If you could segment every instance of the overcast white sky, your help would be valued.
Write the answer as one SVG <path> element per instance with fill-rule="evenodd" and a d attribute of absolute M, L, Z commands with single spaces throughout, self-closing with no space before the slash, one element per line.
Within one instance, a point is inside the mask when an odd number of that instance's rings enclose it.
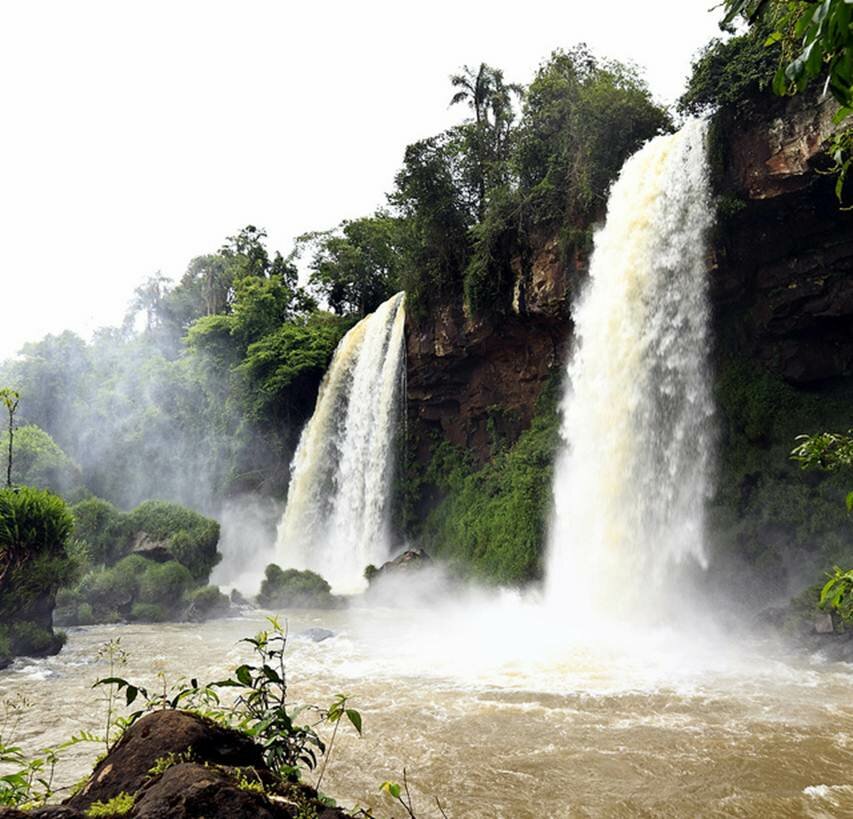
<path fill-rule="evenodd" d="M 508 80 L 528 83 L 539 63 L 554 49 L 586 40 L 596 52 L 643 65 L 656 98 L 670 103 L 681 91 L 693 54 L 717 32 L 714 0 L 550 0 L 432 0 L 428 2 L 239 0 L 47 1 L 4 2 L 0 3 L 0 359 L 14 352 L 23 342 L 69 328 L 87 336 L 94 328 L 120 321 L 134 286 L 154 271 L 178 277 L 192 256 L 217 249 L 224 237 L 250 222 L 268 229 L 271 247 L 288 253 L 294 235 L 368 213 L 383 202 L 407 143 L 437 132 L 462 118 L 462 109 L 449 109 L 449 75 L 462 65 L 484 62 L 503 68 Z"/>

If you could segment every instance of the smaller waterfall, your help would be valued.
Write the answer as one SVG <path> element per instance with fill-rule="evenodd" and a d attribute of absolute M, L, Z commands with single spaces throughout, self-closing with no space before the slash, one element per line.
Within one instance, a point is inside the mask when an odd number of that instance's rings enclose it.
<path fill-rule="evenodd" d="M 364 588 L 363 571 L 368 564 L 383 562 L 389 555 L 389 496 L 394 463 L 394 448 L 405 367 L 404 294 L 399 292 L 358 324 L 340 342 L 320 389 L 314 414 L 304 429 L 292 463 L 287 506 L 278 528 L 276 553 L 279 561 L 285 567 L 313 570 L 326 578 L 335 592 L 353 592 Z"/>

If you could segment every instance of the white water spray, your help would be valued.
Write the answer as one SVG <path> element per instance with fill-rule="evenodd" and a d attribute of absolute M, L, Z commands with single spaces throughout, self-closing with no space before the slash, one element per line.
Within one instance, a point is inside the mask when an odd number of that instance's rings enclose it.
<path fill-rule="evenodd" d="M 360 591 L 366 584 L 363 575 L 366 565 L 383 563 L 390 553 L 389 498 L 394 461 L 394 448 L 405 367 L 404 294 L 399 292 L 353 328 L 340 342 L 320 389 L 314 414 L 304 429 L 292 464 L 287 506 L 278 529 L 276 550 L 280 563 L 286 567 L 315 570 L 328 580 L 335 592 Z"/>
<path fill-rule="evenodd" d="M 610 195 L 606 224 L 596 237 L 588 285 L 575 312 L 576 344 L 568 369 L 561 433 L 566 445 L 557 462 L 554 483 L 555 512 L 550 534 L 547 574 L 547 598 L 577 619 L 656 610 L 679 566 L 692 560 L 705 565 L 704 506 L 708 495 L 713 411 L 707 364 L 709 348 L 706 235 L 713 222 L 707 162 L 706 123 L 694 120 L 675 135 L 656 138 L 627 161 Z"/>

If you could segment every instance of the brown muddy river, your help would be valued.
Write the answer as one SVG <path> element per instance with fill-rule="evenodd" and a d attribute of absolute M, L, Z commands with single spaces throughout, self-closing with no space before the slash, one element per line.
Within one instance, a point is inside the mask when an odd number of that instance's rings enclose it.
<path fill-rule="evenodd" d="M 356 609 L 347 611 L 290 613 L 289 674 L 294 701 L 326 704 L 336 692 L 349 693 L 364 716 L 364 738 L 341 733 L 322 788 L 345 805 L 370 807 L 380 817 L 400 815 L 379 791 L 380 782 L 409 774 L 419 817 L 438 816 L 433 799 L 437 795 L 454 819 L 479 817 L 790 816 L 828 817 L 853 816 L 853 666 L 800 656 L 739 639 L 738 651 L 723 648 L 732 639 L 659 630 L 589 629 L 572 634 L 538 608 L 507 597 L 430 610 Z M 27 750 L 59 742 L 81 729 L 99 731 L 105 713 L 91 682 L 107 673 L 97 648 L 118 635 L 130 656 L 120 675 L 152 685 L 159 670 L 172 682 L 193 675 L 204 681 L 221 678 L 248 654 L 237 640 L 264 626 L 260 615 L 203 624 L 100 626 L 70 630 L 68 644 L 59 656 L 39 661 L 21 660 L 0 675 L 2 697 L 25 696 L 30 703 L 17 735 Z M 60 766 L 59 779 L 69 784 L 87 772 L 99 747 L 78 745 Z M 310 625 L 334 629 L 336 636 L 318 644 L 295 636 Z"/>

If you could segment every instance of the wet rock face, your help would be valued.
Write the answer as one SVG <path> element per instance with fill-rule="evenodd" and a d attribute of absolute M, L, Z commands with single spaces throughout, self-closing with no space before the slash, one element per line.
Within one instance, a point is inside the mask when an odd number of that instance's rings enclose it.
<path fill-rule="evenodd" d="M 811 186 L 815 162 L 834 127 L 832 120 L 839 107 L 831 97 L 819 98 L 815 91 L 794 97 L 785 99 L 768 97 L 764 115 L 751 121 L 722 120 L 725 133 L 724 160 L 730 185 L 751 200 L 766 200 L 803 190 Z"/>
<path fill-rule="evenodd" d="M 386 562 L 372 573 L 368 580 L 372 582 L 383 577 L 411 574 L 428 567 L 432 564 L 432 560 L 425 550 L 419 549 L 408 549 L 396 557 Z"/>
<path fill-rule="evenodd" d="M 795 385 L 814 385 L 826 380 L 853 375 L 853 213 L 841 210 L 833 191 L 835 180 L 819 172 L 826 164 L 820 148 L 833 130 L 834 103 L 804 95 L 776 105 L 772 117 L 750 124 L 722 123 L 716 149 L 720 153 L 719 188 L 732 213 L 721 215 L 714 244 L 713 295 L 721 332 L 743 353 Z"/>
<path fill-rule="evenodd" d="M 483 321 L 466 316 L 460 303 L 444 307 L 426 321 L 409 325 L 407 332 L 407 388 L 409 421 L 419 431 L 419 457 L 428 458 L 432 433 L 470 451 L 478 463 L 485 463 L 490 457 L 495 436 L 511 442 L 529 425 L 538 398 L 546 382 L 563 357 L 563 348 L 571 326 L 569 320 L 533 315 L 509 315 L 496 320 Z"/>

